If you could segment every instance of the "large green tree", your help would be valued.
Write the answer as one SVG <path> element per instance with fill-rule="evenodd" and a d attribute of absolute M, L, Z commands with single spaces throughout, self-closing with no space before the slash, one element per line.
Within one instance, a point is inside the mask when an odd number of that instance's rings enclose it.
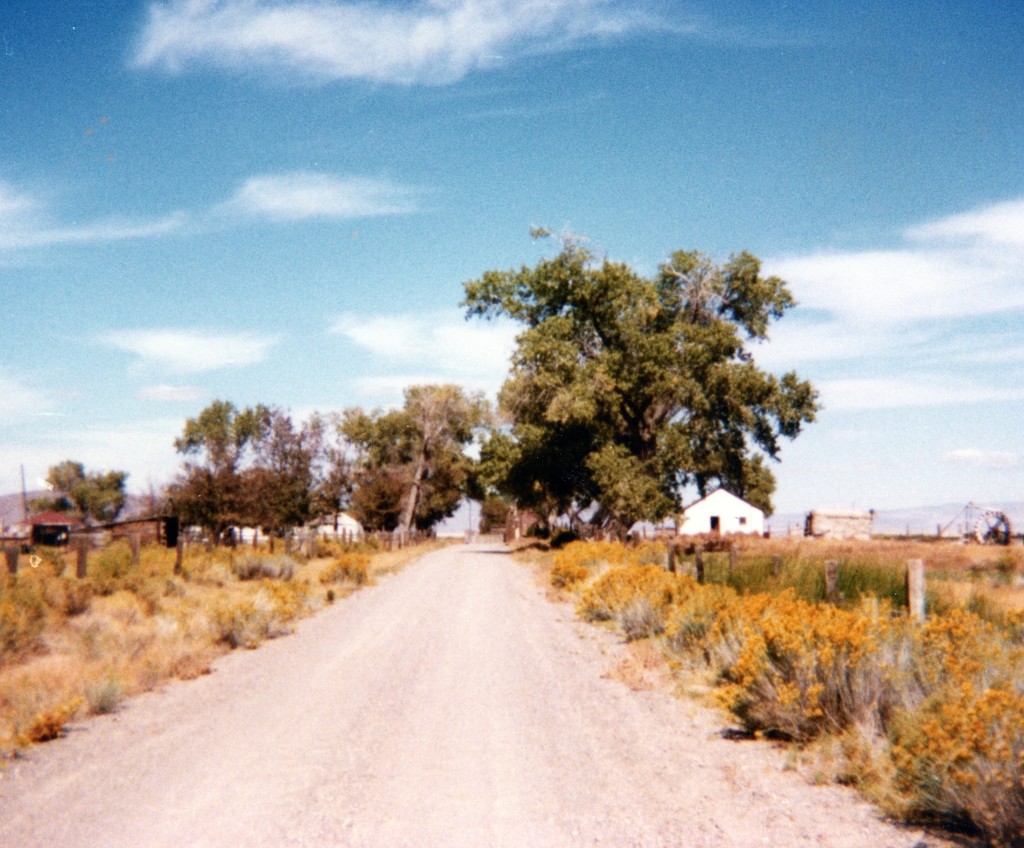
<path fill-rule="evenodd" d="M 426 528 L 452 514 L 471 483 L 472 462 L 465 452 L 476 431 L 486 423 L 489 413 L 488 405 L 481 395 L 469 393 L 455 385 L 421 385 L 406 389 L 402 409 L 369 413 L 357 408 L 346 410 L 342 430 L 359 454 L 356 463 L 356 487 L 352 497 L 353 508 L 366 526 L 397 531 L 406 537 L 413 527 Z"/>
<path fill-rule="evenodd" d="M 239 410 L 232 402 L 217 400 L 201 411 L 197 417 L 186 420 L 182 435 L 174 443 L 176 450 L 185 457 L 182 473 L 168 489 L 172 507 L 185 523 L 201 526 L 214 538 L 219 540 L 225 529 L 234 524 L 250 523 L 251 504 L 242 485 L 242 475 L 255 445 L 264 436 L 270 425 L 271 411 L 262 405 Z"/>
<path fill-rule="evenodd" d="M 511 425 L 494 435 L 482 451 L 483 475 L 497 491 L 544 515 L 597 504 L 592 521 L 622 532 L 638 519 L 658 520 L 680 509 L 687 486 L 703 495 L 721 486 L 770 512 L 774 478 L 765 460 L 779 458 L 781 438 L 793 439 L 816 414 L 816 391 L 792 371 L 778 377 L 758 368 L 747 344 L 767 338 L 769 326 L 795 304 L 783 280 L 761 274 L 759 259 L 745 252 L 720 265 L 698 252 L 676 251 L 651 279 L 641 276 L 625 264 L 598 260 L 575 239 L 565 239 L 558 255 L 519 270 L 491 271 L 465 285 L 467 315 L 510 318 L 522 324 L 509 376 L 500 393 L 500 408 Z"/>
<path fill-rule="evenodd" d="M 126 503 L 125 485 L 129 473 L 123 471 L 97 472 L 87 472 L 83 464 L 72 460 L 67 460 L 49 468 L 47 479 L 52 495 L 34 502 L 33 508 L 77 513 L 88 524 L 115 521 Z"/>
<path fill-rule="evenodd" d="M 251 462 L 240 474 L 244 524 L 262 527 L 273 535 L 282 536 L 290 528 L 303 525 L 314 516 L 317 466 L 323 443 L 322 421 L 315 416 L 311 421 L 296 425 L 289 414 L 278 408 L 267 410 L 254 439 Z"/>

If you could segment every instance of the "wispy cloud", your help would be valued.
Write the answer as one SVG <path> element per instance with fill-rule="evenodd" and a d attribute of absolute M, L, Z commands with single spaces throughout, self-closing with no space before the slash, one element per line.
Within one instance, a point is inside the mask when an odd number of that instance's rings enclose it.
<path fill-rule="evenodd" d="M 316 80 L 360 79 L 401 84 L 455 82 L 476 69 L 492 67 L 531 52 L 565 50 L 588 41 L 618 37 L 644 30 L 669 28 L 666 24 L 620 0 L 415 0 L 409 3 L 308 1 L 304 2 L 270 2 L 266 0 L 176 0 L 152 4 L 132 59 L 137 67 L 161 66 L 174 73 L 196 64 L 239 70 L 268 69 Z"/>
<path fill-rule="evenodd" d="M 909 227 L 901 235 L 902 244 L 894 249 L 852 252 L 821 252 L 766 260 L 765 269 L 787 280 L 801 306 L 774 330 L 771 342 L 757 350 L 758 360 L 772 367 L 809 366 L 832 378 L 838 370 L 843 379 L 817 379 L 827 409 L 887 409 L 961 403 L 997 402 L 1024 396 L 1017 374 L 1024 363 L 1022 335 L 1014 329 L 1024 317 L 1024 199 L 997 204 Z"/>
<path fill-rule="evenodd" d="M 160 217 L 145 219 L 109 218 L 77 223 L 60 222 L 41 199 L 0 180 L 0 254 L 38 248 L 105 243 L 135 239 L 155 238 L 177 232 L 194 232 L 206 226 L 221 226 L 248 219 L 255 219 L 276 223 L 312 220 L 346 220 L 417 212 L 422 190 L 384 179 L 301 171 L 252 176 L 243 182 L 229 199 L 207 211 L 179 211 Z"/>
<path fill-rule="evenodd" d="M 329 329 L 373 356 L 379 367 L 390 373 L 362 378 L 355 384 L 360 393 L 372 396 L 398 396 L 405 386 L 423 383 L 453 382 L 472 389 L 495 393 L 507 374 L 517 328 L 513 323 L 504 321 L 466 321 L 457 310 L 412 315 L 406 314 L 368 316 L 340 315 Z"/>
<path fill-rule="evenodd" d="M 825 380 L 816 382 L 825 409 L 831 411 L 874 410 L 913 407 L 943 406 L 976 403 L 991 403 L 1024 400 L 1024 386 L 1013 388 L 935 374 L 918 374 L 898 377 L 875 378 L 871 377 Z"/>
<path fill-rule="evenodd" d="M 231 199 L 220 207 L 221 212 L 265 218 L 276 221 L 295 221 L 313 219 L 349 219 L 416 212 L 416 190 L 386 180 L 343 176 L 312 172 L 293 172 L 283 174 L 255 176 L 248 179 L 241 185 Z"/>
<path fill-rule="evenodd" d="M 47 414 L 52 408 L 52 402 L 45 392 L 30 386 L 21 380 L 0 373 L 0 424 L 8 424 L 25 420 L 33 416 Z"/>
<path fill-rule="evenodd" d="M 960 465 L 990 470 L 1007 470 L 1024 468 L 1024 457 L 1016 453 L 1004 451 L 994 451 L 975 448 L 964 448 L 948 452 L 942 457 L 946 461 Z"/>
<path fill-rule="evenodd" d="M 249 333 L 229 332 L 206 332 L 195 329 L 135 329 L 109 332 L 98 337 L 101 343 L 136 355 L 136 367 L 153 368 L 180 373 L 197 373 L 255 364 L 264 360 L 268 351 L 279 340 L 277 336 L 261 336 Z"/>
<path fill-rule="evenodd" d="M 503 374 L 507 371 L 517 329 L 515 324 L 505 321 L 467 321 L 455 310 L 413 315 L 405 314 L 368 316 L 346 314 L 338 317 L 331 327 L 331 332 L 340 334 L 381 360 L 395 364 L 422 366 L 426 364 L 445 372 L 464 374 L 489 374 L 497 371 Z"/>
<path fill-rule="evenodd" d="M 177 386 L 165 384 L 143 386 L 137 393 L 138 399 L 161 402 L 192 402 L 202 399 L 205 394 L 203 390 L 195 386 Z"/>
<path fill-rule="evenodd" d="M 898 250 L 854 253 L 824 253 L 771 261 L 770 270 L 790 282 L 801 304 L 805 307 L 824 311 L 835 317 L 865 325 L 893 325 L 922 320 L 970 315 L 986 315 L 1012 308 L 1024 308 L 1024 290 L 1020 249 L 978 251 L 973 245 L 960 248 L 927 244 Z"/>
<path fill-rule="evenodd" d="M 0 182 L 0 251 L 66 245 L 108 242 L 161 236 L 178 230 L 184 225 L 186 217 L 182 212 L 177 212 L 158 218 L 141 220 L 112 218 L 80 223 L 62 223 L 54 220 L 46 205 L 39 199 L 4 182 Z"/>
<path fill-rule="evenodd" d="M 1024 198 L 984 207 L 913 227 L 906 233 L 911 240 L 926 242 L 933 240 L 964 240 L 977 243 L 1024 248 Z"/>
<path fill-rule="evenodd" d="M 802 306 L 823 311 L 836 318 L 864 325 L 887 326 L 929 319 L 994 314 L 1024 307 L 1024 199 L 997 204 L 910 227 L 904 233 L 904 247 L 884 251 L 824 252 L 801 256 L 776 258 L 767 263 L 771 271 L 790 282 Z"/>
<path fill-rule="evenodd" d="M 174 452 L 173 441 L 182 432 L 183 420 L 177 417 L 161 417 L 145 418 L 131 416 L 121 424 L 97 424 L 76 419 L 55 423 L 33 435 L 31 441 L 19 443 L 12 440 L 0 444 L 0 492 L 15 491 L 20 485 L 18 474 L 19 465 L 24 464 L 28 480 L 45 479 L 49 467 L 71 457 L 93 470 L 123 470 L 129 472 L 128 491 L 143 493 L 151 482 L 157 486 L 170 481 L 180 464 L 180 457 Z"/>

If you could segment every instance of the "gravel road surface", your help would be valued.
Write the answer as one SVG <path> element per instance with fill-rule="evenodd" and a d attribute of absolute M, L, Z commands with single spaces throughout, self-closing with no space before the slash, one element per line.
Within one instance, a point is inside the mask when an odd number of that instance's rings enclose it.
<path fill-rule="evenodd" d="M 529 573 L 501 548 L 468 546 L 441 550 L 300 624 L 294 634 L 218 660 L 211 675 L 133 699 L 116 714 L 74 724 L 66 739 L 33 749 L 0 772 L 0 848 L 160 848 L 164 846 L 366 846 L 370 848 L 449 846 L 819 846 L 918 848 L 938 844 L 915 830 L 889 826 L 853 794 L 838 788 L 814 788 L 783 767 L 782 754 L 764 744 L 723 739 L 721 717 L 659 691 L 634 691 L 607 675 L 624 654 L 615 636 L 576 621 L 570 605 L 551 603 Z"/>

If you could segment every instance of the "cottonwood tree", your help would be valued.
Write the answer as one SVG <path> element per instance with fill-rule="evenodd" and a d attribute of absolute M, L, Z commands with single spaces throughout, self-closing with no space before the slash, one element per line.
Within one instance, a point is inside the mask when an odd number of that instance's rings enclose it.
<path fill-rule="evenodd" d="M 344 419 L 341 413 L 329 413 L 324 415 L 314 414 L 308 426 L 317 434 L 318 448 L 315 456 L 314 485 L 311 497 L 312 513 L 318 516 L 336 515 L 339 511 L 351 508 L 355 482 L 356 449 L 345 435 L 343 425 Z"/>
<path fill-rule="evenodd" d="M 322 428 L 320 419 L 316 417 L 297 426 L 286 412 L 278 408 L 264 410 L 264 416 L 252 440 L 251 464 L 240 473 L 242 517 L 245 524 L 261 527 L 274 535 L 281 536 L 290 528 L 303 525 L 313 517 L 316 467 L 322 447 Z"/>
<path fill-rule="evenodd" d="M 263 436 L 270 424 L 271 412 L 266 406 L 260 405 L 240 410 L 232 402 L 216 400 L 195 417 L 186 420 L 182 435 L 174 441 L 175 449 L 186 458 L 181 474 L 168 490 L 173 509 L 185 522 L 203 527 L 214 539 L 219 540 L 226 529 L 234 524 L 247 523 L 247 506 L 241 475 L 254 446 Z"/>
<path fill-rule="evenodd" d="M 592 504 L 599 506 L 591 520 L 622 533 L 638 519 L 658 520 L 680 509 L 685 488 L 692 485 L 702 496 L 719 485 L 770 512 L 774 478 L 765 460 L 779 458 L 781 438 L 792 439 L 815 417 L 817 395 L 812 385 L 790 372 L 778 377 L 759 369 L 747 344 L 767 338 L 768 327 L 796 303 L 782 279 L 762 276 L 758 259 L 744 251 L 720 266 L 698 252 L 678 251 L 648 280 L 624 264 L 598 260 L 576 240 L 567 238 L 557 256 L 518 270 L 490 271 L 465 286 L 467 316 L 510 317 L 522 325 L 510 372 L 499 396 L 500 409 L 512 425 L 493 435 L 480 454 L 497 491 L 548 516 Z"/>
<path fill-rule="evenodd" d="M 413 527 L 426 528 L 454 512 L 470 481 L 472 462 L 463 450 L 473 441 L 475 431 L 487 422 L 488 406 L 481 394 L 468 394 L 460 387 L 452 385 L 412 386 L 405 391 L 403 408 L 391 411 L 367 413 L 357 407 L 346 411 L 342 427 L 347 438 L 358 451 L 356 488 L 353 494 L 353 508 L 367 526 L 396 530 L 406 538 Z"/>
<path fill-rule="evenodd" d="M 33 502 L 33 508 L 75 513 L 89 524 L 115 521 L 125 504 L 126 500 L 125 486 L 129 474 L 123 471 L 97 472 L 87 472 L 83 464 L 72 460 L 66 460 L 48 469 L 47 481 L 53 494 Z"/>

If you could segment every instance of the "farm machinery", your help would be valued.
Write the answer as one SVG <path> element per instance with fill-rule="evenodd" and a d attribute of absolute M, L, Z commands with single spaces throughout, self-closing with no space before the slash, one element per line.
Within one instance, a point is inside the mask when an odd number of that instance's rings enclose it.
<path fill-rule="evenodd" d="M 962 521 L 962 533 L 964 541 L 973 541 L 981 544 L 1000 545 L 1009 545 L 1012 538 L 1012 527 L 1009 519 L 1005 512 L 995 508 L 981 506 L 973 503 L 968 503 L 961 512 L 943 528 L 941 535 L 958 521 Z"/>

